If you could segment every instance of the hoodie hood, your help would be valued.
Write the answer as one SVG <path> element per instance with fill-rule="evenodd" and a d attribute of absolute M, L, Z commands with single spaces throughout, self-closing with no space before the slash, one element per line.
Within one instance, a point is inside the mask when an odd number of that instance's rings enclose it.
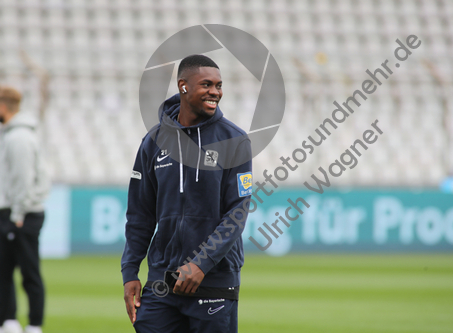
<path fill-rule="evenodd" d="M 249 158 L 247 154 L 239 154 L 235 151 L 235 147 L 245 140 L 249 141 L 247 134 L 241 129 L 225 118 L 218 105 L 213 116 L 195 125 L 186 127 L 181 125 L 177 120 L 178 115 L 180 111 L 180 95 L 176 94 L 168 99 L 160 105 L 159 112 L 160 123 L 149 132 L 150 139 L 163 151 L 171 152 L 173 159 L 177 162 L 198 170 L 228 169 L 247 162 Z M 215 151 L 214 155 L 211 154 Z"/>
<path fill-rule="evenodd" d="M 218 105 L 215 112 L 215 113 L 212 117 L 208 118 L 201 122 L 195 125 L 186 127 L 181 125 L 177 120 L 180 110 L 180 94 L 178 93 L 166 100 L 159 109 L 159 117 L 161 125 L 169 126 L 177 128 L 195 129 L 200 128 L 202 129 L 219 120 L 224 116 Z"/>
<path fill-rule="evenodd" d="M 32 115 L 30 113 L 24 112 L 20 112 L 11 118 L 11 119 L 5 126 L 4 124 L 4 129 L 5 131 L 9 131 L 11 129 L 19 127 L 27 127 L 33 130 L 36 130 L 38 123 L 37 119 Z"/>

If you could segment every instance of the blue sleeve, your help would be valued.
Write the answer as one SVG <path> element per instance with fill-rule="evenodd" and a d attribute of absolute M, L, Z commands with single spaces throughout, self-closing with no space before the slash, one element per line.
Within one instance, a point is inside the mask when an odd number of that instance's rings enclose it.
<path fill-rule="evenodd" d="M 226 177 L 226 181 L 222 195 L 222 205 L 225 211 L 219 224 L 214 231 L 203 244 L 203 250 L 193 259 L 194 263 L 200 263 L 199 266 L 205 275 L 226 256 L 241 235 L 244 229 L 247 216 L 252 188 L 252 168 L 251 145 L 248 139 L 240 144 L 236 150 L 235 159 L 246 162 L 225 171 Z M 207 259 L 199 260 L 206 256 L 207 254 Z"/>
<path fill-rule="evenodd" d="M 148 156 L 145 147 L 153 141 L 145 138 L 140 146 L 133 169 L 129 186 L 128 197 L 128 205 L 126 215 L 127 221 L 125 234 L 126 238 L 126 242 L 121 261 L 123 281 L 125 283 L 134 280 L 138 280 L 138 274 L 141 262 L 146 256 L 156 225 L 156 185 L 154 171 L 152 167 L 151 156 Z"/>

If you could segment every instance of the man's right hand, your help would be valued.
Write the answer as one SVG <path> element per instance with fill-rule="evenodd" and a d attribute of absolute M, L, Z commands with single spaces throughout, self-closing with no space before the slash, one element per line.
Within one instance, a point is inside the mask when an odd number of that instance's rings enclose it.
<path fill-rule="evenodd" d="M 124 298 L 128 315 L 130 319 L 132 324 L 134 324 L 136 320 L 136 308 L 140 307 L 141 296 L 141 285 L 140 281 L 136 280 L 134 281 L 130 281 L 124 284 Z"/>

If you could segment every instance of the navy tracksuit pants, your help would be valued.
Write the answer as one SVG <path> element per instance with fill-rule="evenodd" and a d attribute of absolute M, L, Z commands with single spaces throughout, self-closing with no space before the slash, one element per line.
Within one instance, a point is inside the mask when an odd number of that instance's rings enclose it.
<path fill-rule="evenodd" d="M 141 299 L 141 305 L 137 311 L 137 319 L 134 326 L 137 333 L 236 333 L 238 329 L 237 313 L 238 309 L 238 301 L 220 298 L 202 298 L 182 296 L 170 293 L 164 297 L 160 297 L 156 296 L 151 288 L 145 287 Z"/>

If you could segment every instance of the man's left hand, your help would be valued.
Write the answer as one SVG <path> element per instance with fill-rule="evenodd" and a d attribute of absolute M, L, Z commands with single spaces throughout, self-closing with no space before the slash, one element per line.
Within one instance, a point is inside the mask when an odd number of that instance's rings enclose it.
<path fill-rule="evenodd" d="M 177 271 L 180 273 L 179 278 L 176 283 L 174 289 L 173 288 L 174 293 L 178 294 L 189 295 L 195 293 L 198 287 L 204 278 L 205 275 L 201 269 L 196 265 L 192 263 L 188 263 L 183 269 L 179 268 Z"/>

